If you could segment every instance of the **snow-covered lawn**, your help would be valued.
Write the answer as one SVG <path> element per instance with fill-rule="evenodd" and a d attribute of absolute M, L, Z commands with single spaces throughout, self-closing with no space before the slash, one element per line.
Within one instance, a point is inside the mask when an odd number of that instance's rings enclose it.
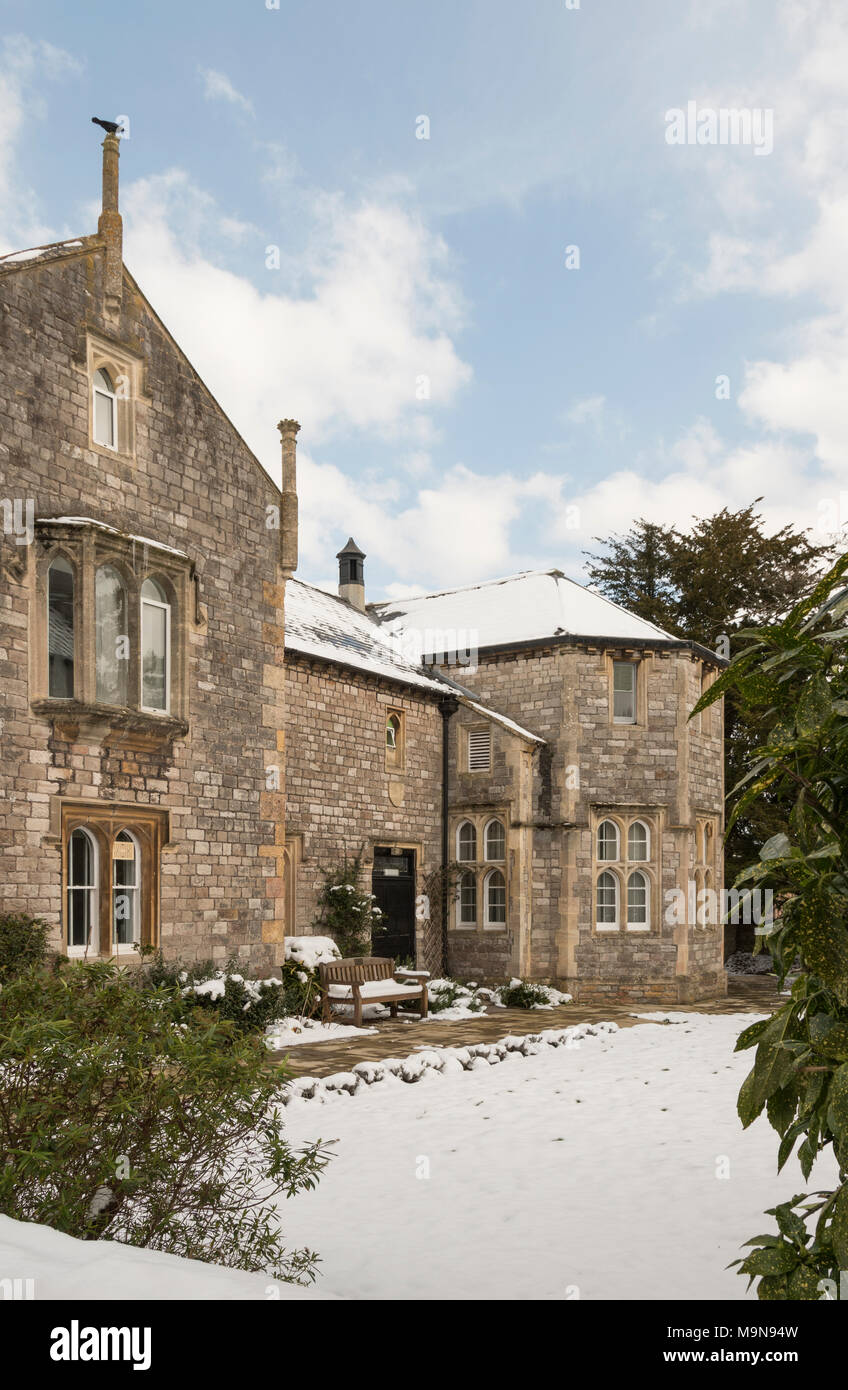
<path fill-rule="evenodd" d="M 329 1299 L 328 1291 L 279 1283 L 266 1275 L 250 1273 L 110 1241 L 83 1241 L 42 1225 L 15 1221 L 0 1214 L 0 1279 L 10 1281 L 2 1296 L 7 1299 L 62 1300 L 226 1300 Z"/>
<path fill-rule="evenodd" d="M 307 1018 L 285 1017 L 265 1028 L 265 1045 L 271 1050 L 281 1050 L 308 1043 L 317 1043 L 376 1033 L 377 1029 L 373 1027 L 360 1028 L 355 1026 L 336 1022 L 325 1023 L 319 1020 Z"/>
<path fill-rule="evenodd" d="M 736 1095 L 754 1054 L 732 1054 L 736 1037 L 753 1017 L 674 1014 L 670 1024 L 647 1024 L 585 1038 L 577 1047 L 544 1048 L 535 1056 L 512 1055 L 497 1065 L 426 1072 L 412 1085 L 392 1077 L 356 1092 L 293 1100 L 285 1109 L 286 1134 L 295 1145 L 318 1137 L 338 1140 L 335 1156 L 316 1190 L 287 1202 L 281 1213 L 287 1246 L 307 1245 L 323 1256 L 320 1290 L 349 1298 L 638 1299 L 744 1298 L 746 1281 L 724 1267 L 739 1254 L 740 1243 L 772 1225 L 762 1212 L 776 1201 L 829 1182 L 836 1166 L 820 1162 L 806 1185 L 793 1159 L 780 1177 L 775 1174 L 777 1138 L 763 1118 L 744 1133 L 735 1114 Z"/>

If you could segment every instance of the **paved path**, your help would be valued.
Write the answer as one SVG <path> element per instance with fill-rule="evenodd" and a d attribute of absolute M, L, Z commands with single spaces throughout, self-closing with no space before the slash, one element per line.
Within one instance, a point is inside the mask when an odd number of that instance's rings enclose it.
<path fill-rule="evenodd" d="M 492 1042 L 509 1035 L 521 1035 L 550 1028 L 562 1028 L 585 1022 L 616 1021 L 622 1028 L 640 1024 L 639 1014 L 685 1012 L 723 1014 L 773 1011 L 780 1002 L 773 976 L 731 976 L 727 997 L 691 1004 L 666 1006 L 612 1003 L 563 1005 L 549 1010 L 495 1009 L 468 1019 L 448 1023 L 388 1020 L 375 1021 L 376 1033 L 302 1045 L 268 1054 L 272 1062 L 286 1059 L 288 1073 L 298 1076 L 324 1076 L 351 1069 L 357 1062 L 409 1055 L 421 1047 L 460 1046 L 481 1042 Z"/>

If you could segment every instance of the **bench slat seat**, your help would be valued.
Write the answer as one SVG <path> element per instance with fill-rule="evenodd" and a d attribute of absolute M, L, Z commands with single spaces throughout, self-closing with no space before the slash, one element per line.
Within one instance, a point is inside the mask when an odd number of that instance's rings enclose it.
<path fill-rule="evenodd" d="M 397 979 L 394 961 L 388 958 L 370 957 L 356 957 L 319 965 L 319 973 L 323 996 L 322 1015 L 325 1022 L 331 1021 L 333 1003 L 353 1004 L 355 1026 L 361 1026 L 363 1003 L 388 1003 L 392 1017 L 396 1017 L 398 1003 L 404 1000 L 419 1000 L 420 1017 L 425 1018 L 428 1012 L 428 991 L 426 978 L 411 979 L 408 974 Z"/>

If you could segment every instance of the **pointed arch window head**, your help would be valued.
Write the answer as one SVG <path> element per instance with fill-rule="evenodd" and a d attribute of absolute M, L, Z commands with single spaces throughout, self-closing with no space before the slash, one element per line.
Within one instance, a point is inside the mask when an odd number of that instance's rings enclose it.
<path fill-rule="evenodd" d="M 619 849 L 619 830 L 617 824 L 609 819 L 599 823 L 597 834 L 597 856 L 600 861 L 616 861 L 620 858 Z"/>
<path fill-rule="evenodd" d="M 499 928 L 506 926 L 506 883 L 503 873 L 497 869 L 487 873 L 484 883 L 485 907 L 485 926 Z"/>
<path fill-rule="evenodd" d="M 67 891 L 68 946 L 74 950 L 96 952 L 98 948 L 97 853 L 96 842 L 86 830 L 77 827 L 68 840 Z"/>
<path fill-rule="evenodd" d="M 487 824 L 484 835 L 485 857 L 486 861 L 503 862 L 506 856 L 506 837 L 504 825 L 500 820 L 494 819 Z"/>
<path fill-rule="evenodd" d="M 631 824 L 628 831 L 628 859 L 635 862 L 647 862 L 650 858 L 650 833 L 648 828 L 641 820 Z"/>
<path fill-rule="evenodd" d="M 95 372 L 93 380 L 93 438 L 95 443 L 109 449 L 117 450 L 117 394 L 112 379 L 104 367 Z"/>
<path fill-rule="evenodd" d="M 48 693 L 51 698 L 72 699 L 74 695 L 74 651 L 75 647 L 74 582 L 74 572 L 69 562 L 59 555 L 50 565 L 48 575 Z"/>
<path fill-rule="evenodd" d="M 141 707 L 145 710 L 157 713 L 168 713 L 170 708 L 170 626 L 171 610 L 164 590 L 155 578 L 146 578 L 141 589 Z"/>
<path fill-rule="evenodd" d="M 120 574 L 113 566 L 103 565 L 96 571 L 95 586 L 96 637 L 96 699 L 101 703 L 124 706 L 128 705 L 128 674 L 129 662 L 128 609 L 126 588 Z"/>
<path fill-rule="evenodd" d="M 596 922 L 599 927 L 613 928 L 618 926 L 619 916 L 619 885 L 617 875 L 608 870 L 601 873 L 597 881 L 596 890 Z"/>
<path fill-rule="evenodd" d="M 457 833 L 457 860 L 462 863 L 475 862 L 477 857 L 477 834 L 475 825 L 470 821 L 465 821 L 460 826 Z"/>
<path fill-rule="evenodd" d="M 627 888 L 627 926 L 636 929 L 642 928 L 647 929 L 649 925 L 649 882 L 647 876 L 640 871 L 635 871 L 629 876 Z"/>
<path fill-rule="evenodd" d="M 475 874 L 466 870 L 460 877 L 458 887 L 457 912 L 458 925 L 465 926 L 472 926 L 477 924 L 477 884 Z"/>

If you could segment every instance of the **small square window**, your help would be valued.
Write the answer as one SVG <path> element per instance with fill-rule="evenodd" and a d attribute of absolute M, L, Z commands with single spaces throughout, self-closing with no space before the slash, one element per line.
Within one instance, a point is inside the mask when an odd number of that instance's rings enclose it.
<path fill-rule="evenodd" d="M 615 661 L 613 665 L 613 723 L 636 723 L 636 664 L 631 662 Z"/>

